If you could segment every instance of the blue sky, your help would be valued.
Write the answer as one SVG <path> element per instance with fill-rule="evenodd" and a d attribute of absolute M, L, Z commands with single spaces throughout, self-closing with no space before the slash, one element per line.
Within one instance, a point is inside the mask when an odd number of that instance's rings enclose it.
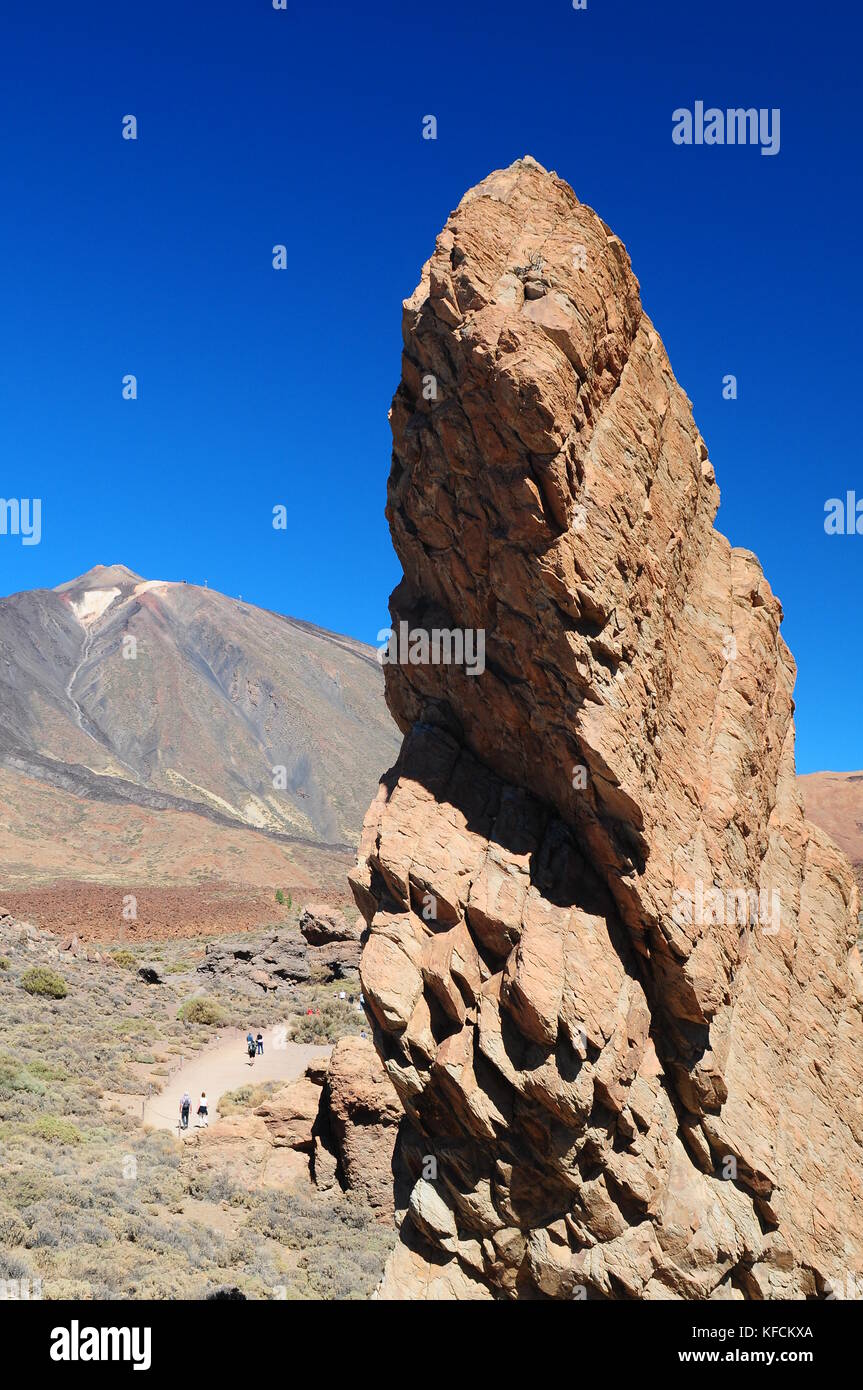
<path fill-rule="evenodd" d="M 411 292 L 438 230 L 467 187 L 527 151 L 561 174 L 626 242 L 644 297 L 709 447 L 724 499 L 717 522 L 734 543 L 756 550 L 786 612 L 784 631 L 798 661 L 798 769 L 863 767 L 859 601 L 863 536 L 825 536 L 824 500 L 863 486 L 858 428 L 861 312 L 858 10 L 849 3 L 813 6 L 734 0 L 708 8 L 683 0 L 591 0 L 581 13 L 568 1 L 327 4 L 254 0 L 44 3 L 5 11 L 0 30 L 1 495 L 43 498 L 42 544 L 0 536 L 0 593 L 60 582 L 99 563 L 124 562 L 147 577 L 184 578 L 373 642 L 399 571 L 383 516 L 390 449 L 387 408 L 399 375 L 401 299 Z M 751 147 L 678 147 L 671 142 L 672 111 L 701 99 L 708 105 L 781 108 L 781 152 L 772 158 Z M 132 112 L 140 122 L 137 142 L 121 139 L 121 117 Z M 287 244 L 290 270 L 273 272 L 271 247 Z M 121 400 L 123 374 L 137 374 L 139 400 Z M 273 504 L 288 506 L 288 532 L 271 529 Z M 438 140 L 421 139 L 422 116 L 437 115 Z M 738 400 L 722 400 L 724 374 L 738 376 Z"/>

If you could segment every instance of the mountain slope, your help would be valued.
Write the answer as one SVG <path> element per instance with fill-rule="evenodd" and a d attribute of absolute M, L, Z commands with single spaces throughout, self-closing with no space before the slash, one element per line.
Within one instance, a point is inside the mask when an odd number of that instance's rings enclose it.
<path fill-rule="evenodd" d="M 352 846 L 381 771 L 393 762 L 398 738 L 383 701 L 381 673 L 373 650 L 358 642 L 185 583 L 145 580 L 123 565 L 99 566 L 54 590 L 23 591 L 0 601 L 0 765 L 80 796 L 159 809 L 192 810 L 228 825 L 253 827 L 273 835 L 333 846 Z"/>
<path fill-rule="evenodd" d="M 809 819 L 826 831 L 848 857 L 855 869 L 859 883 L 863 886 L 863 772 L 825 772 L 801 775 L 798 780 Z"/>

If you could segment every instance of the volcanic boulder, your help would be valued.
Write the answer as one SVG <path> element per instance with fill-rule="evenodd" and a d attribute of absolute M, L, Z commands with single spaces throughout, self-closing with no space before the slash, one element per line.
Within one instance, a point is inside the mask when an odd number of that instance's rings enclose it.
<path fill-rule="evenodd" d="M 385 667 L 387 700 L 405 741 L 366 818 L 352 890 L 369 928 L 360 971 L 378 1050 L 407 1114 L 401 1156 L 413 1189 L 382 1297 L 822 1298 L 863 1268 L 863 975 L 854 941 L 858 895 L 848 863 L 824 834 L 805 820 L 794 778 L 793 661 L 779 631 L 782 613 L 753 554 L 732 547 L 713 525 L 720 497 L 706 448 L 641 299 L 623 244 L 562 180 L 527 157 L 471 189 L 451 216 L 404 312 L 403 373 L 390 413 L 394 444 L 386 513 L 405 576 L 391 597 L 393 631 L 430 635 L 428 661 L 400 651 Z M 452 659 L 457 632 L 484 642 L 482 669 Z"/>
<path fill-rule="evenodd" d="M 309 945 L 318 946 L 341 942 L 357 942 L 360 936 L 360 927 L 348 922 L 343 913 L 327 904 L 311 903 L 304 908 L 298 923 L 300 932 Z"/>
<path fill-rule="evenodd" d="M 309 904 L 299 919 L 299 929 L 309 948 L 309 961 L 313 969 L 333 979 L 356 979 L 361 953 L 360 936 L 364 924 L 360 918 L 357 923 L 349 923 L 339 910 L 323 904 Z"/>

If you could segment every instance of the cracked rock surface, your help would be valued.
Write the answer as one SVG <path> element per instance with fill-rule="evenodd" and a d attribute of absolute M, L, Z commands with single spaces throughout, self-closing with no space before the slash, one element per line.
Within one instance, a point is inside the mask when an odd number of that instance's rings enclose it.
<path fill-rule="evenodd" d="M 403 373 L 391 412 L 394 445 L 386 514 L 405 577 L 391 597 L 393 627 L 483 631 L 485 670 L 435 663 L 386 665 L 387 701 L 405 741 L 366 818 L 352 889 L 368 927 L 360 971 L 380 1055 L 405 1111 L 398 1153 L 406 1196 L 398 1245 L 388 1265 L 380 1297 L 819 1298 L 863 1270 L 863 976 L 856 947 L 857 891 L 849 864 L 827 836 L 805 820 L 794 778 L 793 660 L 780 634 L 781 609 L 752 553 L 732 547 L 713 525 L 720 497 L 707 451 L 657 333 L 646 316 L 623 244 L 562 180 L 527 157 L 472 188 L 449 219 L 404 311 Z"/>

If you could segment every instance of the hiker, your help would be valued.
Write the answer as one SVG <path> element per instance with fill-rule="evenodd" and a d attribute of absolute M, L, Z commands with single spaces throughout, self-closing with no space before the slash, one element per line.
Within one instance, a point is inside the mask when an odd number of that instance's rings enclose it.
<path fill-rule="evenodd" d="M 197 1112 L 199 1118 L 205 1126 L 208 1126 L 208 1104 L 205 1092 L 202 1091 Z"/>
<path fill-rule="evenodd" d="M 251 1029 L 247 1034 L 246 1043 L 247 1043 L 247 1047 L 254 1041 L 252 1031 L 251 1033 Z"/>
<path fill-rule="evenodd" d="M 191 1096 L 186 1092 L 182 1097 L 180 1110 L 181 1116 L 181 1128 L 184 1130 L 188 1129 L 189 1119 L 191 1104 Z"/>
<path fill-rule="evenodd" d="M 250 1065 L 254 1063 L 257 1049 L 255 1041 L 251 1036 L 248 1042 L 248 1053 L 250 1060 Z"/>
<path fill-rule="evenodd" d="M 257 1047 L 257 1055 L 263 1055 L 263 1038 L 262 1033 L 258 1032 L 256 1041 Z"/>

